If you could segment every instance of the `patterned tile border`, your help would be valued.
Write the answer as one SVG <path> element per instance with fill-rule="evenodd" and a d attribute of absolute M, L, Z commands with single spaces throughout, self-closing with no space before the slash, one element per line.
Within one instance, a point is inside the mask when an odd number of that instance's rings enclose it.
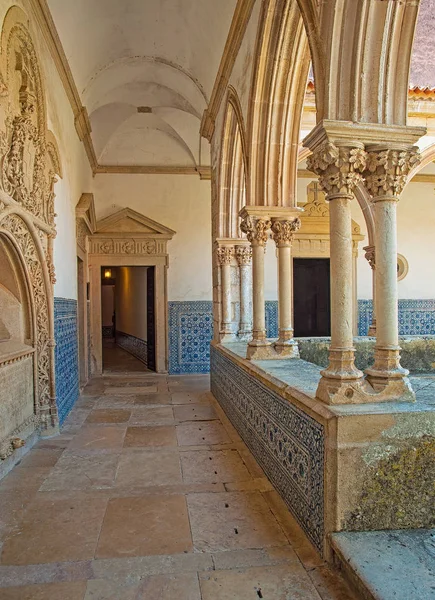
<path fill-rule="evenodd" d="M 146 341 L 129 334 L 116 330 L 116 344 L 143 362 L 147 367 L 148 363 L 148 345 Z"/>
<path fill-rule="evenodd" d="M 201 301 L 179 302 L 172 301 L 168 303 L 169 321 L 169 370 L 170 374 L 201 373 L 208 373 L 210 369 L 210 344 L 213 334 L 212 301 Z"/>
<path fill-rule="evenodd" d="M 435 299 L 399 299 L 399 335 L 435 335 Z M 358 300 L 359 317 L 358 322 L 358 334 L 361 336 L 366 336 L 372 319 L 373 305 L 372 300 Z"/>
<path fill-rule="evenodd" d="M 211 346 L 211 386 L 212 392 L 222 406 L 231 421 L 312 542 L 321 554 L 323 550 L 324 526 L 324 429 L 323 425 L 281 397 L 239 366 L 220 350 Z"/>
<path fill-rule="evenodd" d="M 55 360 L 56 394 L 60 423 L 62 424 L 78 398 L 79 394 L 78 342 L 77 315 L 77 301 L 72 299 L 54 298 L 54 314 L 55 336 L 56 345 L 55 350 Z"/>
<path fill-rule="evenodd" d="M 265 304 L 266 330 L 266 334 L 268 338 L 278 338 L 278 301 L 266 301 Z"/>

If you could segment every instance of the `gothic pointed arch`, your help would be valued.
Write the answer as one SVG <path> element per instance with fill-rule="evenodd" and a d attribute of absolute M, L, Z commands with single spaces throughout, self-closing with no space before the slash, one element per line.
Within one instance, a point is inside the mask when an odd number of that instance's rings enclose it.
<path fill-rule="evenodd" d="M 223 140 L 220 161 L 220 186 L 219 209 L 219 238 L 237 238 L 242 236 L 239 226 L 239 213 L 244 204 L 249 203 L 246 194 L 246 179 L 248 171 L 248 159 L 246 149 L 246 142 L 242 111 L 239 99 L 234 88 L 230 85 L 228 89 L 222 138 Z"/>
<path fill-rule="evenodd" d="M 34 393 L 33 428 L 45 433 L 55 431 L 58 426 L 54 372 L 54 325 L 53 288 L 55 281 L 53 261 L 53 242 L 55 235 L 54 187 L 57 179 L 62 173 L 58 149 L 54 135 L 47 128 L 46 109 L 42 75 L 32 38 L 27 28 L 28 18 L 20 8 L 14 6 L 7 13 L 3 23 L 0 44 L 0 231 L 15 249 L 27 283 L 34 332 L 31 338 L 35 374 Z"/>

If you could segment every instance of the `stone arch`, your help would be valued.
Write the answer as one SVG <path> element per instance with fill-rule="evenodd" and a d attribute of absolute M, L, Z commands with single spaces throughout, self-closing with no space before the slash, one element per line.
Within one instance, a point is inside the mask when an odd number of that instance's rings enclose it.
<path fill-rule="evenodd" d="M 32 417 L 32 428 L 47 436 L 58 429 L 58 415 L 55 396 L 53 287 L 55 280 L 53 261 L 53 241 L 55 236 L 54 185 L 58 176 L 62 176 L 60 157 L 55 137 L 47 128 L 45 97 L 39 63 L 28 27 L 28 17 L 19 7 L 12 7 L 5 15 L 0 40 L 0 232 L 15 249 L 17 260 L 16 269 L 21 268 L 25 275 L 32 326 L 31 342 L 34 368 L 34 411 Z M 22 424 L 24 435 L 31 435 L 28 424 Z"/>
<path fill-rule="evenodd" d="M 251 91 L 250 110 L 248 118 L 250 136 L 249 145 L 251 159 L 249 189 L 251 204 L 258 205 L 291 207 L 296 205 L 296 188 L 300 125 L 309 66 L 310 55 L 302 18 L 298 5 L 288 0 L 271 0 L 263 6 L 263 12 L 260 18 L 260 28 L 257 38 L 256 57 Z"/>
<path fill-rule="evenodd" d="M 239 213 L 244 204 L 249 202 L 246 196 L 246 179 L 248 171 L 248 159 L 246 149 L 246 142 L 242 111 L 239 99 L 233 87 L 229 85 L 228 90 L 222 137 L 223 141 L 220 160 L 220 179 L 219 216 L 219 238 L 237 238 L 242 236 L 239 226 Z"/>

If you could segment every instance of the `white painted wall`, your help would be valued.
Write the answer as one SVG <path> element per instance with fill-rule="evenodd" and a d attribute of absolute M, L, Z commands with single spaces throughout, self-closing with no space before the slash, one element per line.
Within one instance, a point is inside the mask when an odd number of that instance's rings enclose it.
<path fill-rule="evenodd" d="M 147 341 L 147 267 L 118 267 L 117 271 L 115 291 L 116 319 L 116 330 Z"/>
<path fill-rule="evenodd" d="M 176 301 L 212 300 L 211 263 L 211 204 L 210 181 L 201 181 L 199 176 L 183 175 L 134 175 L 102 174 L 95 177 L 93 187 L 97 219 L 101 219 L 125 207 L 129 207 L 162 224 L 176 231 L 175 235 L 168 245 L 169 260 L 168 281 L 168 300 Z"/>

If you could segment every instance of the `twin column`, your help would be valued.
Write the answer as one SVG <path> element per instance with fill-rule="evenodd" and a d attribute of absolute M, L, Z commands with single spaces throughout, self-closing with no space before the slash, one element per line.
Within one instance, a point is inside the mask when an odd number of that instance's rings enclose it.
<path fill-rule="evenodd" d="M 330 203 L 331 287 L 331 341 L 328 366 L 324 371 L 316 394 L 320 399 L 329 404 L 384 401 L 391 400 L 409 400 L 413 397 L 406 379 L 407 371 L 400 366 L 400 348 L 398 342 L 397 244 L 396 206 L 410 171 L 418 160 L 417 149 L 409 146 L 397 149 L 386 146 L 368 146 L 348 139 L 349 132 L 343 131 L 344 135 L 331 140 L 320 124 L 303 142 L 313 151 L 307 162 L 307 168 L 316 173 Z M 355 351 L 353 343 L 351 203 L 355 187 L 358 183 L 365 185 L 372 197 L 375 226 L 375 248 L 368 248 L 367 257 L 373 268 L 376 249 L 376 277 L 374 274 L 374 308 L 376 332 L 375 359 L 374 366 L 366 370 L 367 381 L 355 366 Z"/>

